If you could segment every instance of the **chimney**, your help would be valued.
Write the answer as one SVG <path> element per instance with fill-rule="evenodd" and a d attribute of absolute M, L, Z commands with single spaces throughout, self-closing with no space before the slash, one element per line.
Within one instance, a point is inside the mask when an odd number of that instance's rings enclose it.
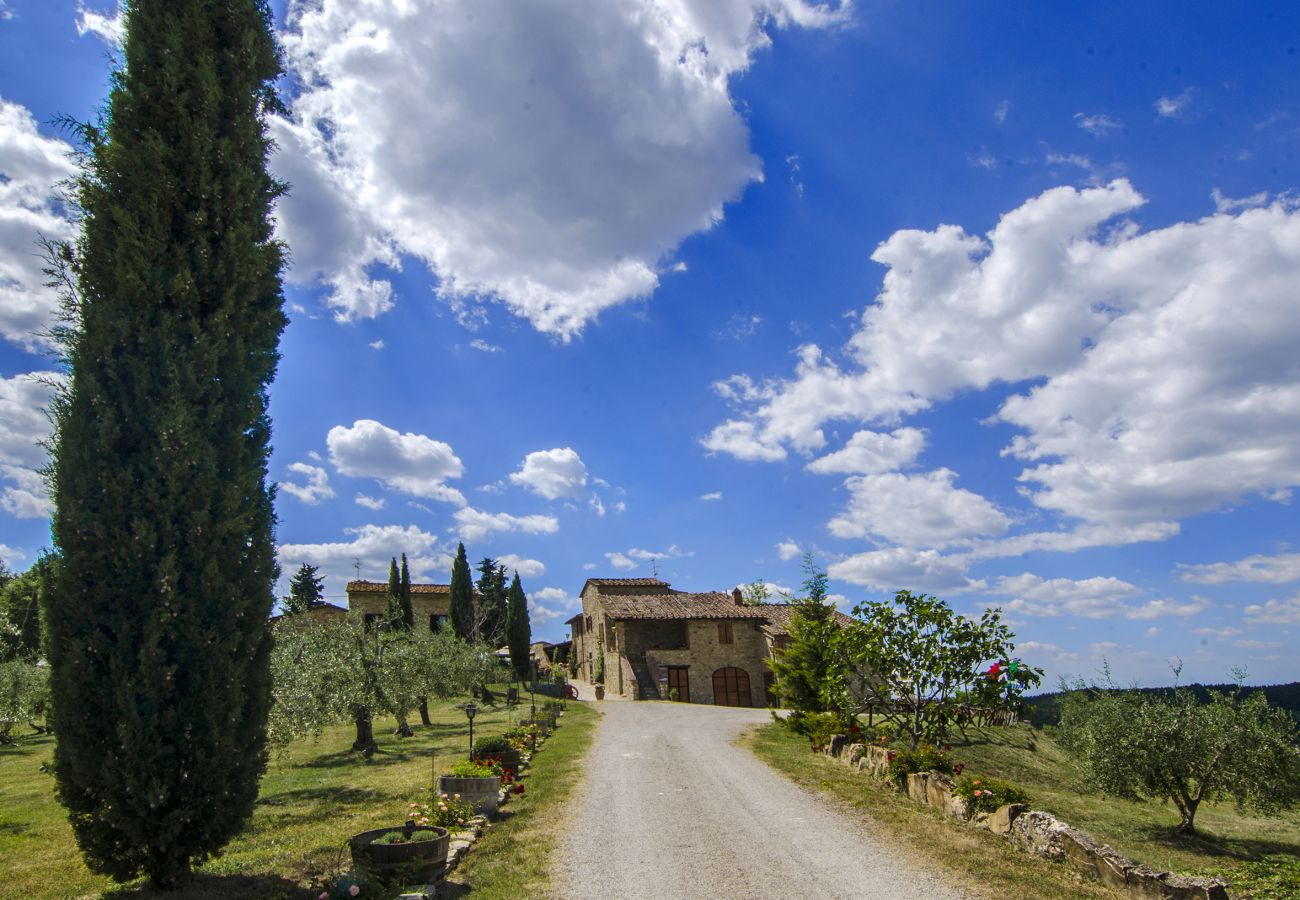
<path fill-rule="evenodd" d="M 737 606 L 741 606 L 745 605 L 742 593 L 739 587 L 735 587 L 732 592 L 732 596 L 734 601 Z"/>

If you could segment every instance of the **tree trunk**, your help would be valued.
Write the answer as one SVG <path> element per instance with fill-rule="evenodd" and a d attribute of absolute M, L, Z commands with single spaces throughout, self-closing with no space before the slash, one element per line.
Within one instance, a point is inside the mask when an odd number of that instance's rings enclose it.
<path fill-rule="evenodd" d="M 405 711 L 397 713 L 397 719 L 398 725 L 393 734 L 403 737 L 409 737 L 413 736 L 413 732 L 407 720 Z"/>
<path fill-rule="evenodd" d="M 1176 830 L 1177 834 L 1187 835 L 1195 833 L 1194 819 L 1199 803 L 1199 797 L 1190 799 L 1177 799 L 1176 804 L 1180 813 L 1180 824 Z"/>
<path fill-rule="evenodd" d="M 427 726 L 432 725 L 430 718 L 428 708 L 427 697 L 419 697 L 419 711 L 422 725 Z"/>
<path fill-rule="evenodd" d="M 368 757 L 377 751 L 377 746 L 374 739 L 373 724 L 369 710 L 364 707 L 357 707 L 355 711 L 356 737 L 351 749 L 361 752 L 363 756 Z"/>

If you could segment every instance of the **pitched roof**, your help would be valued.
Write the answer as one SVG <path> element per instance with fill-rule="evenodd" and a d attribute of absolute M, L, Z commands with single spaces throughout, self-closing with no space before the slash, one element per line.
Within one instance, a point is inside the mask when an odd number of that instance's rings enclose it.
<path fill-rule="evenodd" d="M 764 619 L 760 606 L 738 606 L 730 594 L 722 592 L 690 593 L 675 592 L 671 593 L 608 597 L 602 597 L 601 602 L 607 618 L 616 619 Z"/>
<path fill-rule="evenodd" d="M 771 634 L 788 634 L 794 613 L 798 609 L 798 604 L 786 604 L 763 604 L 754 608 L 763 610 L 767 623 L 763 630 Z M 836 609 L 832 615 L 839 626 L 843 627 L 852 621 L 850 617 Z"/>
<path fill-rule="evenodd" d="M 377 582 L 361 580 L 348 582 L 346 588 L 347 593 L 386 593 L 388 589 L 388 582 Z M 410 590 L 414 594 L 421 593 L 450 594 L 450 584 L 413 583 Z"/>
<path fill-rule="evenodd" d="M 588 578 L 585 584 L 593 584 L 597 586 L 640 586 L 669 588 L 669 583 L 656 578 Z"/>

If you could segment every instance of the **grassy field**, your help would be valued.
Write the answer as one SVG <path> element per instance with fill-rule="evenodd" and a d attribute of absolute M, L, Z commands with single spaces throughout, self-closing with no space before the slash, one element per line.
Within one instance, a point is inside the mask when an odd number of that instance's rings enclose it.
<path fill-rule="evenodd" d="M 1031 794 L 1033 808 L 1050 812 L 1130 857 L 1153 867 L 1187 873 L 1222 872 L 1233 886 L 1233 896 L 1279 897 L 1298 896 L 1287 888 L 1245 890 L 1259 872 L 1278 866 L 1293 866 L 1300 855 L 1300 811 L 1294 810 L 1277 819 L 1239 813 L 1232 804 L 1203 806 L 1197 816 L 1198 836 L 1180 838 L 1172 833 L 1179 819 L 1172 807 L 1159 804 L 1136 804 L 1102 796 L 1091 790 L 1050 734 L 1020 726 L 972 734 L 970 742 L 954 742 L 952 758 L 966 766 L 966 771 L 1010 780 Z M 965 826 L 918 805 L 872 778 L 853 772 L 839 762 L 809 752 L 807 740 L 778 726 L 766 725 L 751 738 L 756 754 L 794 779 L 844 801 L 861 815 L 881 824 L 905 846 L 961 874 L 963 882 L 980 885 L 992 895 L 1084 897 L 1118 896 L 1100 885 L 1080 882 L 1069 869 L 1013 851 L 1004 839 Z"/>
<path fill-rule="evenodd" d="M 1195 873 L 1211 869 L 1225 869 L 1229 879 L 1238 868 L 1251 869 L 1251 861 L 1300 858 L 1300 809 L 1292 809 L 1279 818 L 1265 817 L 1238 811 L 1234 804 L 1202 805 L 1196 816 L 1197 836 L 1178 836 L 1172 832 L 1180 819 L 1172 804 L 1136 803 L 1104 797 L 1090 787 L 1063 749 L 1053 740 L 1050 729 L 1039 731 L 1024 725 L 1012 728 L 990 729 L 965 743 L 954 743 L 953 758 L 966 764 L 968 769 L 1015 782 L 1031 794 L 1034 808 L 1044 810 L 1093 835 L 1133 859 L 1159 869 Z"/>
<path fill-rule="evenodd" d="M 295 898 L 316 895 L 305 891 L 312 879 L 350 866 L 345 840 L 354 833 L 399 822 L 408 801 L 427 798 L 434 772 L 445 772 L 468 752 L 468 726 L 461 706 L 448 703 L 431 708 L 432 726 L 415 726 L 415 737 L 403 739 L 390 735 L 394 722 L 376 721 L 379 753 L 367 761 L 349 749 L 354 734 L 350 726 L 332 727 L 318 739 L 296 743 L 284 758 L 271 760 L 252 821 L 220 857 L 207 863 L 186 891 L 164 895 L 173 898 Z M 55 898 L 92 896 L 147 897 L 154 893 L 140 884 L 120 886 L 85 869 L 63 810 L 54 797 L 54 777 L 41 770 L 52 754 L 52 738 L 23 738 L 17 747 L 0 747 L 0 897 Z M 470 857 L 491 854 L 494 843 L 513 851 L 490 835 L 497 827 L 516 835 L 516 845 L 531 839 L 525 809 L 545 811 L 551 791 L 544 783 L 549 771 L 572 782 L 563 759 L 582 751 L 597 713 L 573 702 L 556 733 L 539 754 L 525 795 L 504 826 L 495 826 Z M 475 737 L 500 733 L 520 712 L 479 704 Z M 486 879 L 500 885 L 508 871 Z"/>

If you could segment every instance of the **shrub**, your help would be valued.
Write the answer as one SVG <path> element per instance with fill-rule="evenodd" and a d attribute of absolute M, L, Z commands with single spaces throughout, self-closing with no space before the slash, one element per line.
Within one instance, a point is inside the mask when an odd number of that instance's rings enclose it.
<path fill-rule="evenodd" d="M 498 754 L 512 749 L 507 736 L 502 735 L 496 737 L 482 738 L 475 742 L 474 747 L 474 751 L 475 755 L 485 755 Z"/>
<path fill-rule="evenodd" d="M 422 842 L 432 840 L 439 836 L 436 832 L 421 830 L 413 830 L 409 839 L 402 830 L 390 831 L 371 841 L 372 844 L 401 844 Z"/>
<path fill-rule="evenodd" d="M 815 751 L 827 745 L 831 737 L 848 732 L 852 728 L 857 727 L 857 723 L 853 718 L 837 712 L 814 712 L 796 711 L 781 720 L 794 732 L 808 737 Z"/>
<path fill-rule="evenodd" d="M 992 812 L 1005 805 L 1016 803 L 1028 803 L 1030 798 L 1023 790 L 1007 782 L 992 778 L 967 776 L 959 780 L 955 789 L 957 794 L 966 800 L 968 810 L 972 812 Z"/>
<path fill-rule="evenodd" d="M 923 743 L 914 750 L 891 751 L 889 757 L 889 772 L 896 780 L 901 780 L 909 774 L 933 771 L 938 771 L 947 774 L 953 774 L 955 766 L 944 750 L 927 743 Z"/>
<path fill-rule="evenodd" d="M 455 777 L 492 777 L 500 775 L 493 766 L 476 761 L 463 761 L 452 767 L 450 774 Z"/>

